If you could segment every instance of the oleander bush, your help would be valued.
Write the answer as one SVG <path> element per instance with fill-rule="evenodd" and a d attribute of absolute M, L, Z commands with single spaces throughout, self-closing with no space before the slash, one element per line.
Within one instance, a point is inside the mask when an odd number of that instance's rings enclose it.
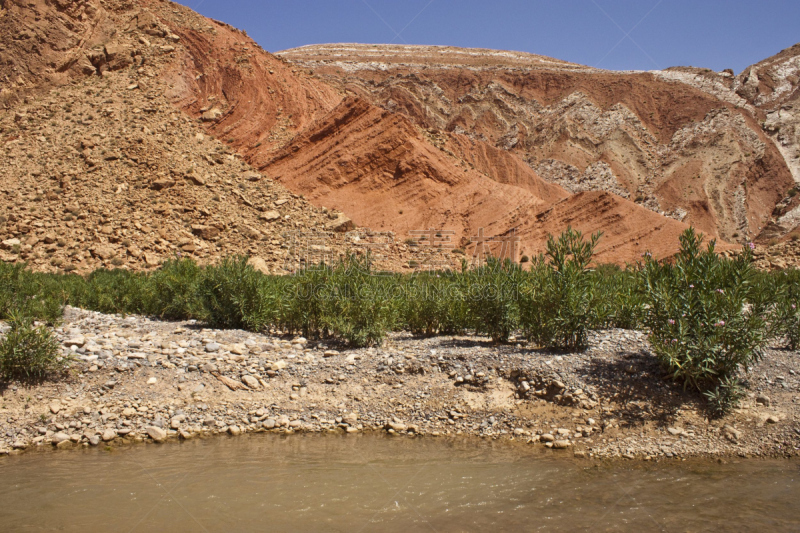
<path fill-rule="evenodd" d="M 520 283 L 525 275 L 520 266 L 508 260 L 502 261 L 490 257 L 485 264 L 474 268 L 466 274 L 468 291 L 467 298 L 468 306 L 475 333 L 488 335 L 495 342 L 507 342 L 512 333 L 518 328 L 520 319 L 518 296 Z"/>
<path fill-rule="evenodd" d="M 150 314 L 169 320 L 206 319 L 206 310 L 198 290 L 203 276 L 206 271 L 190 259 L 175 259 L 167 261 L 157 270 L 147 277 L 147 295 L 145 307 Z"/>
<path fill-rule="evenodd" d="M 644 324 L 648 328 L 651 350 L 674 379 L 720 400 L 723 406 L 737 398 L 737 377 L 760 359 L 769 336 L 769 321 L 757 282 L 757 273 L 752 263 L 752 250 L 748 247 L 732 259 L 716 254 L 713 240 L 702 250 L 702 238 L 690 227 L 680 236 L 681 250 L 673 262 L 658 262 L 648 255 L 639 272 L 644 308 Z"/>
<path fill-rule="evenodd" d="M 398 319 L 401 297 L 401 292 L 396 283 L 396 276 L 386 273 L 372 271 L 369 256 L 361 257 L 351 255 L 338 263 L 328 281 L 326 295 L 329 306 L 328 326 L 333 335 L 348 342 L 352 346 L 361 347 L 381 344 L 387 332 L 393 329 Z"/>
<path fill-rule="evenodd" d="M 761 293 L 765 295 L 764 299 L 773 302 L 772 308 L 767 305 L 761 305 L 759 311 L 767 313 L 770 318 L 770 331 L 772 337 L 782 340 L 789 349 L 796 350 L 800 347 L 800 270 L 792 269 L 770 274 L 761 274 L 760 280 Z"/>
<path fill-rule="evenodd" d="M 0 342 L 0 378 L 7 380 L 13 379 L 32 380 L 42 379 L 54 373 L 64 370 L 68 363 L 68 359 L 61 357 L 59 344 L 49 329 L 43 325 L 34 326 L 32 318 L 13 315 L 9 319 L 10 328 Z"/>
<path fill-rule="evenodd" d="M 329 281 L 333 274 L 333 269 L 329 265 L 321 264 L 306 268 L 286 278 L 282 286 L 282 298 L 280 299 L 278 320 L 280 328 L 291 333 L 299 333 L 308 338 L 315 338 L 326 337 L 330 335 L 329 311 L 330 305 L 328 295 Z"/>
<path fill-rule="evenodd" d="M 600 233 L 593 234 L 587 242 L 579 231 L 568 228 L 557 238 L 548 236 L 546 256 L 537 258 L 522 284 L 519 303 L 522 326 L 527 337 L 538 345 L 557 350 L 580 350 L 587 346 L 587 332 L 596 319 L 595 297 L 597 278 L 593 278 L 589 267 Z"/>
<path fill-rule="evenodd" d="M 468 302 L 468 282 L 465 275 L 466 265 L 461 272 L 421 272 L 405 278 L 400 288 L 401 316 L 400 327 L 418 335 L 448 334 L 449 335 L 462 334 L 471 328 L 472 324 Z"/>
<path fill-rule="evenodd" d="M 590 329 L 606 329 L 611 328 L 632 329 L 639 329 L 641 325 L 643 309 L 642 297 L 638 289 L 636 269 L 632 267 L 622 269 L 616 265 L 604 264 L 596 267 L 590 274 L 590 284 L 592 288 L 592 300 L 590 305 L 593 310 L 591 318 Z"/>
<path fill-rule="evenodd" d="M 85 283 L 78 283 L 72 286 L 70 304 L 74 306 L 111 314 L 147 314 L 150 310 L 149 304 L 151 295 L 150 278 L 148 274 L 118 269 L 111 270 L 99 269 L 90 274 L 86 279 Z"/>
<path fill-rule="evenodd" d="M 57 322 L 61 318 L 63 308 L 68 299 L 66 287 L 71 276 L 57 276 L 32 272 L 26 268 L 25 264 L 12 264 L 0 262 L 0 319 L 9 319 L 13 315 L 22 316 L 52 322 Z"/>
<path fill-rule="evenodd" d="M 246 256 L 235 256 L 223 259 L 220 263 L 205 268 L 198 285 L 198 297 L 204 308 L 205 318 L 210 326 L 220 328 L 244 329 L 255 331 L 262 330 L 277 320 L 280 294 L 276 284 L 272 278 L 257 271 L 249 264 Z"/>

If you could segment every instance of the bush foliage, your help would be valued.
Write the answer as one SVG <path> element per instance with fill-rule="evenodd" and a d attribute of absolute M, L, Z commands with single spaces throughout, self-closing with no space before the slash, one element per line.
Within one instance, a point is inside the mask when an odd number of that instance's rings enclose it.
<path fill-rule="evenodd" d="M 546 257 L 539 257 L 535 262 L 522 287 L 520 303 L 523 327 L 529 339 L 544 347 L 562 350 L 584 349 L 587 344 L 587 332 L 597 320 L 597 305 L 594 295 L 597 283 L 588 267 L 601 233 L 594 234 L 587 242 L 580 232 L 568 227 L 557 239 L 552 236 L 548 236 Z"/>
<path fill-rule="evenodd" d="M 59 355 L 60 346 L 49 329 L 42 325 L 34 327 L 32 319 L 18 316 L 12 316 L 9 321 L 10 329 L 0 343 L 0 379 L 12 379 L 35 380 L 44 378 L 51 374 L 64 369 L 68 361 Z"/>
<path fill-rule="evenodd" d="M 680 237 L 681 249 L 673 262 L 659 262 L 647 256 L 640 273 L 641 289 L 644 305 L 644 323 L 649 330 L 651 349 L 673 378 L 699 390 L 708 391 L 711 397 L 719 399 L 721 406 L 736 398 L 736 378 L 762 357 L 762 351 L 769 337 L 769 322 L 758 290 L 757 273 L 752 264 L 752 252 L 748 246 L 734 258 L 729 259 L 716 254 L 714 241 L 702 250 L 702 239 L 690 228 Z"/>
<path fill-rule="evenodd" d="M 710 403 L 722 409 L 739 398 L 738 377 L 759 359 L 768 339 L 781 338 L 793 349 L 800 347 L 800 270 L 772 274 L 755 271 L 749 247 L 732 260 L 716 254 L 713 242 L 703 249 L 701 238 L 690 229 L 680 237 L 681 252 L 671 261 L 660 262 L 647 255 L 641 263 L 624 268 L 591 264 L 600 233 L 587 238 L 569 227 L 561 236 L 548 238 L 546 252 L 522 265 L 490 258 L 485 264 L 454 271 L 424 272 L 404 275 L 373 271 L 369 256 L 350 255 L 332 264 L 313 265 L 288 276 L 267 276 L 253 269 L 244 257 L 230 257 L 215 265 L 203 267 L 188 259 L 168 261 L 153 273 L 134 273 L 124 270 L 97 270 L 87 277 L 32 273 L 22 265 L 0 264 L 0 319 L 24 317 L 55 323 L 66 304 L 108 313 L 148 314 L 165 319 L 195 319 L 214 327 L 299 334 L 312 338 L 333 338 L 357 347 L 380 343 L 390 330 L 405 330 L 420 335 L 476 333 L 490 336 L 495 343 L 524 338 L 534 345 L 557 350 L 579 350 L 586 347 L 589 330 L 615 327 L 648 330 L 653 353 L 672 377 L 706 393 Z M 27 330 L 17 318 L 14 333 L 20 339 Z"/>

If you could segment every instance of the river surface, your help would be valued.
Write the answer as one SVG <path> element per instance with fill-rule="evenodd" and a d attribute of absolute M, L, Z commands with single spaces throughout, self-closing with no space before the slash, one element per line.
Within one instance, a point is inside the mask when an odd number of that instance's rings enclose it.
<path fill-rule="evenodd" d="M 671 460 L 657 464 L 630 461 L 605 464 L 567 459 L 567 452 L 535 453 L 531 447 L 472 440 L 414 439 L 359 435 L 335 436 L 262 434 L 160 445 L 142 445 L 110 450 L 95 449 L 27 454 L 0 459 L 0 531 L 333 531 L 349 532 L 560 531 L 800 531 L 800 463 L 786 460 L 696 461 Z"/>

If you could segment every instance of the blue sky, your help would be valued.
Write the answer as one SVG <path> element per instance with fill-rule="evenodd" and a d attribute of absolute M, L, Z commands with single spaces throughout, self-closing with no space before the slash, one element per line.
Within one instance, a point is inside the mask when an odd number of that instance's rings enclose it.
<path fill-rule="evenodd" d="M 800 0 L 496 0 L 486 1 L 464 0 L 180 0 L 183 4 L 205 15 L 243 29 L 263 47 L 272 52 L 308 44 L 341 42 L 430 44 L 515 50 L 536 53 L 587 65 L 610 69 L 653 69 L 679 65 L 688 65 L 719 70 L 732 67 L 737 74 L 746 67 L 800 41 Z"/>

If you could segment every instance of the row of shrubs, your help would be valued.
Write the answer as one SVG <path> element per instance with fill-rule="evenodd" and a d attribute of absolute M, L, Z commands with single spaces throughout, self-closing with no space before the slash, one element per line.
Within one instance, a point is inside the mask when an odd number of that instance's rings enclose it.
<path fill-rule="evenodd" d="M 368 257 L 351 256 L 334 265 L 316 265 L 289 276 L 267 276 L 251 268 L 246 257 L 230 257 L 215 265 L 203 267 L 188 259 L 173 259 L 151 274 L 118 270 L 97 270 L 87 277 L 34 273 L 19 265 L 0 264 L 0 318 L 27 317 L 56 322 L 65 304 L 103 312 L 153 315 L 165 319 L 197 319 L 212 327 L 296 333 L 312 338 L 336 338 L 358 347 L 379 343 L 388 331 L 404 330 L 423 335 L 473 333 L 489 335 L 495 342 L 507 342 L 513 335 L 552 350 L 579 350 L 585 347 L 589 330 L 613 327 L 648 330 L 653 351 L 674 378 L 705 392 L 719 405 L 732 403 L 739 391 L 737 376 L 760 358 L 764 345 L 771 339 L 784 338 L 793 350 L 800 344 L 800 301 L 800 272 L 767 273 L 754 269 L 750 246 L 732 259 L 716 254 L 713 241 L 703 248 L 702 239 L 690 228 L 681 237 L 681 252 L 670 262 L 659 262 L 646 254 L 640 263 L 623 270 L 609 265 L 589 267 L 599 234 L 586 238 L 570 228 L 560 236 L 548 238 L 546 254 L 534 259 L 526 270 L 509 261 L 490 260 L 483 266 L 452 271 L 400 275 L 372 270 Z"/>

